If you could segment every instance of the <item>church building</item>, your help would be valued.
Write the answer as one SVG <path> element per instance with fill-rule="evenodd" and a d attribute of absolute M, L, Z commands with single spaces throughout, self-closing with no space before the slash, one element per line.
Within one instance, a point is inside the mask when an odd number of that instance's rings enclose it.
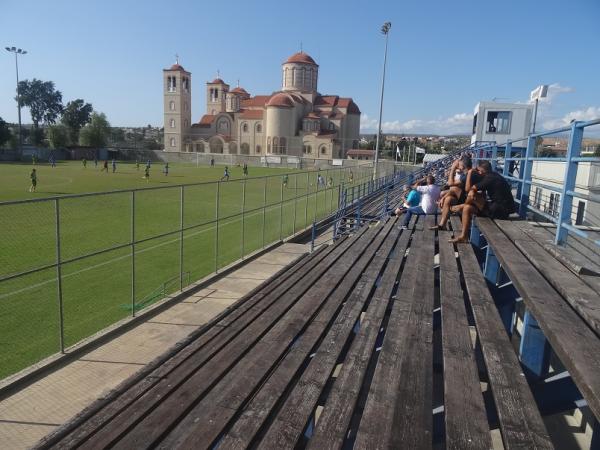
<path fill-rule="evenodd" d="M 169 68 L 163 70 L 164 92 L 164 139 L 165 151 L 253 155 L 257 156 L 284 155 L 322 159 L 345 158 L 347 150 L 358 147 L 361 111 L 351 98 L 334 95 L 322 95 L 317 91 L 319 65 L 305 52 L 298 52 L 288 58 L 282 65 L 282 88 L 269 95 L 252 95 L 239 85 L 230 90 L 230 86 L 218 77 L 206 84 L 206 112 L 197 123 L 191 123 L 191 73 L 186 71 L 178 62 Z"/>

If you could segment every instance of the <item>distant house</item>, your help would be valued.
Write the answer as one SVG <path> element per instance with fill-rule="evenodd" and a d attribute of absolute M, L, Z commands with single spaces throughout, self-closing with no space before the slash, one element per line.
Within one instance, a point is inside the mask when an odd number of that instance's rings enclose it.
<path fill-rule="evenodd" d="M 375 151 L 373 150 L 361 149 L 351 149 L 347 151 L 347 158 L 353 160 L 373 160 L 374 158 Z"/>

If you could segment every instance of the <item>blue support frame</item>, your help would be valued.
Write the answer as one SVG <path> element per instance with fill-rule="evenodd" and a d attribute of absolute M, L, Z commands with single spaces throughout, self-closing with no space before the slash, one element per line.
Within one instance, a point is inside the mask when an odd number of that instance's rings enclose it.
<path fill-rule="evenodd" d="M 491 284 L 497 285 L 499 280 L 501 270 L 500 268 L 500 264 L 491 247 L 492 246 L 488 246 L 486 250 L 486 255 L 484 267 L 484 276 Z"/>
<path fill-rule="evenodd" d="M 534 379 L 538 379 L 542 378 L 548 373 L 550 353 L 550 347 L 542 331 L 533 315 L 530 311 L 526 311 L 523 320 L 523 330 L 519 349 L 520 359 L 526 371 L 528 376 Z"/>
<path fill-rule="evenodd" d="M 531 181 L 532 167 L 532 161 L 529 159 L 534 156 L 536 137 L 529 137 L 526 151 L 525 158 L 522 162 L 520 174 L 521 181 L 518 191 L 518 196 L 520 201 L 519 208 L 519 216 L 522 218 L 526 218 L 527 208 L 529 204 L 529 198 L 531 185 L 525 181 Z"/>
<path fill-rule="evenodd" d="M 511 141 L 507 141 L 505 148 L 504 160 L 503 175 L 504 176 L 510 176 L 510 172 L 509 170 L 511 161 L 507 160 L 512 157 L 512 143 Z"/>
<path fill-rule="evenodd" d="M 561 224 L 565 223 L 571 225 L 571 214 L 573 202 L 573 197 L 566 192 L 570 191 L 574 191 L 578 166 L 578 162 L 572 159 L 581 156 L 581 147 L 583 136 L 583 129 L 580 122 L 574 122 L 571 128 L 571 132 L 568 145 L 566 157 L 564 182 L 562 188 L 555 240 L 555 244 L 565 244 L 568 234 L 568 230 Z"/>

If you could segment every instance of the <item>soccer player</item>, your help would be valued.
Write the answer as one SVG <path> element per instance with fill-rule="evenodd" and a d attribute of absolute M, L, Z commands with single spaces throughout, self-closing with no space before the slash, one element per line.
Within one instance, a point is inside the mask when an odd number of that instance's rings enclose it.
<path fill-rule="evenodd" d="M 148 165 L 146 165 L 145 169 L 145 173 L 143 179 L 146 179 L 147 182 L 149 182 L 150 174 L 150 166 Z"/>
<path fill-rule="evenodd" d="M 83 167 L 86 168 L 87 164 L 87 160 L 84 156 L 82 159 L 82 161 Z"/>
<path fill-rule="evenodd" d="M 31 185 L 29 189 L 29 192 L 36 192 L 37 180 L 37 175 L 36 170 L 37 169 L 33 168 L 31 174 L 30 172 Z"/>
<path fill-rule="evenodd" d="M 94 163 L 96 169 L 98 165 L 98 159 L 96 155 L 94 157 Z"/>
<path fill-rule="evenodd" d="M 108 160 L 105 160 L 103 164 L 103 169 L 102 167 L 101 171 L 106 171 L 107 174 L 108 172 Z"/>
<path fill-rule="evenodd" d="M 215 158 L 211 157 L 210 162 L 210 166 L 213 167 L 214 167 L 215 163 L 214 159 Z"/>
<path fill-rule="evenodd" d="M 112 173 L 115 173 L 116 171 L 116 161 L 113 157 L 112 162 Z"/>
<path fill-rule="evenodd" d="M 243 168 L 243 174 L 246 178 L 248 175 L 248 167 L 247 163 L 244 163 Z"/>
<path fill-rule="evenodd" d="M 139 171 L 140 163 L 139 159 L 136 159 L 136 170 Z"/>
<path fill-rule="evenodd" d="M 169 164 L 167 161 L 164 168 L 164 172 L 165 176 L 168 176 L 169 170 Z"/>
<path fill-rule="evenodd" d="M 288 174 L 284 174 L 283 177 L 283 181 L 282 179 L 283 185 L 286 189 L 287 188 L 289 179 L 288 178 Z"/>
<path fill-rule="evenodd" d="M 221 177 L 220 181 L 224 181 L 222 180 L 226 179 L 226 181 L 229 181 L 230 176 L 228 166 L 225 166 L 224 173 L 225 174 Z"/>

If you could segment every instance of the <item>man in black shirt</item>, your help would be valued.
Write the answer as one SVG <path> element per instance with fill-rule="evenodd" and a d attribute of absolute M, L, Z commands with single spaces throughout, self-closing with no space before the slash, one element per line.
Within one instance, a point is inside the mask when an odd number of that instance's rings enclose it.
<path fill-rule="evenodd" d="M 477 170 L 481 178 L 476 183 L 472 185 L 464 204 L 453 207 L 452 212 L 462 212 L 462 230 L 460 235 L 450 240 L 450 242 L 463 243 L 469 242 L 468 236 L 473 214 L 475 214 L 496 219 L 507 219 L 511 213 L 515 212 L 514 201 L 510 186 L 506 180 L 498 173 L 492 171 L 489 161 L 483 161 L 479 163 Z"/>

